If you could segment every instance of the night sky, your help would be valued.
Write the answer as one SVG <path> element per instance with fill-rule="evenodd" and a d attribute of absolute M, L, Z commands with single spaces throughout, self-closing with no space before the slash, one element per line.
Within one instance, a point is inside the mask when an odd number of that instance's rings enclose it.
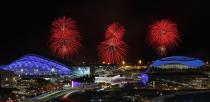
<path fill-rule="evenodd" d="M 72 63 L 79 63 L 83 61 L 90 63 L 94 63 L 99 61 L 96 50 L 97 46 L 104 38 L 104 34 L 107 27 L 109 25 L 113 22 L 119 22 L 126 27 L 126 34 L 124 38 L 125 41 L 128 45 L 128 52 L 126 60 L 130 64 L 136 64 L 138 59 L 153 60 L 161 57 L 156 54 L 154 50 L 147 45 L 145 37 L 148 31 L 148 26 L 156 20 L 165 19 L 169 19 L 177 23 L 179 31 L 181 35 L 181 41 L 180 46 L 176 48 L 176 50 L 169 52 L 167 56 L 174 55 L 180 55 L 197 57 L 205 61 L 210 59 L 210 37 L 209 39 L 210 31 L 210 6 L 207 0 L 141 0 L 76 0 L 65 2 L 60 1 L 47 3 L 43 1 L 44 2 L 34 2 L 30 1 L 26 2 L 2 3 L 0 5 L 0 35 L 1 33 L 0 42 L 0 65 L 7 64 L 16 59 L 26 54 L 36 54 L 57 60 L 67 64 Z M 51 53 L 48 41 L 51 35 L 50 31 L 51 23 L 60 16 L 68 16 L 76 20 L 83 40 L 81 42 L 83 46 L 79 53 L 73 57 L 70 61 L 65 61 L 60 59 Z"/>

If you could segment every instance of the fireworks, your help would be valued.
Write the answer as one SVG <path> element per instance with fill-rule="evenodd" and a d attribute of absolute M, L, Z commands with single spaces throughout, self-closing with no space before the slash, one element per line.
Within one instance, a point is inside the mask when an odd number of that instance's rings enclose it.
<path fill-rule="evenodd" d="M 126 55 L 126 50 L 127 46 L 122 40 L 123 36 L 125 32 L 125 30 L 123 26 L 122 26 L 118 23 L 112 23 L 114 24 L 110 25 L 106 31 L 105 36 L 105 41 L 100 43 L 99 47 L 98 45 L 99 56 L 101 59 L 101 61 L 105 61 L 107 63 L 114 64 L 118 64 L 123 60 L 125 59 Z"/>
<path fill-rule="evenodd" d="M 114 23 L 110 25 L 106 31 L 105 35 L 105 39 L 113 39 L 111 38 L 116 39 L 117 39 L 121 40 L 123 36 L 125 33 L 125 28 L 118 23 Z"/>
<path fill-rule="evenodd" d="M 77 53 L 79 48 L 81 47 L 80 38 L 80 37 L 76 24 L 76 22 L 70 18 L 68 18 L 64 16 L 56 20 L 52 23 L 52 29 L 51 27 L 52 34 L 50 40 L 50 47 L 53 53 L 56 54 L 62 58 L 70 57 Z"/>
<path fill-rule="evenodd" d="M 115 41 L 111 39 L 113 41 L 107 40 L 101 43 L 98 47 L 99 51 L 99 55 L 102 60 L 109 63 L 114 64 L 119 64 L 123 59 L 124 61 L 124 59 L 126 55 L 126 49 L 127 45 L 122 41 Z"/>
<path fill-rule="evenodd" d="M 180 36 L 177 29 L 177 25 L 169 20 L 163 20 L 156 22 L 152 25 L 150 26 L 150 30 L 148 36 L 149 44 L 154 48 L 156 49 L 158 54 L 163 55 L 167 53 L 168 51 L 174 49 L 177 45 L 178 47 L 178 43 L 180 40 Z"/>

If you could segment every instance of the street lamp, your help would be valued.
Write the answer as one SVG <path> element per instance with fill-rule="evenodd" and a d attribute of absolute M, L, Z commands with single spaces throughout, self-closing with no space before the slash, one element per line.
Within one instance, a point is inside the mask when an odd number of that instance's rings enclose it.
<path fill-rule="evenodd" d="M 8 81 L 8 78 L 6 76 L 5 81 Z"/>
<path fill-rule="evenodd" d="M 122 64 L 125 65 L 125 61 L 122 61 Z"/>
<path fill-rule="evenodd" d="M 13 76 L 13 81 L 17 82 L 16 81 L 16 78 L 14 77 Z"/>
<path fill-rule="evenodd" d="M 53 68 L 50 70 L 53 72 L 56 70 Z"/>
<path fill-rule="evenodd" d="M 142 60 L 140 60 L 139 59 L 138 64 L 142 64 Z"/>

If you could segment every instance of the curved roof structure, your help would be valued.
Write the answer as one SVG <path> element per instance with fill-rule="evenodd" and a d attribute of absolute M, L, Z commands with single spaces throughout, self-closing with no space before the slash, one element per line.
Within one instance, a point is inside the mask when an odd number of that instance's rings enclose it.
<path fill-rule="evenodd" d="M 71 72 L 71 70 L 66 66 L 53 60 L 48 59 L 37 55 L 29 54 L 30 55 L 26 55 L 5 66 L 1 67 L 1 69 L 6 70 L 15 71 L 13 72 L 19 75 L 45 75 L 56 74 L 63 75 L 70 74 Z"/>
<path fill-rule="evenodd" d="M 164 65 L 175 64 L 187 66 L 189 68 L 198 68 L 203 66 L 204 65 L 206 64 L 202 61 L 198 59 L 190 57 L 182 56 L 170 56 L 172 57 L 168 57 L 162 58 L 160 59 L 155 61 L 151 66 L 153 67 L 157 67 L 157 68 L 162 66 Z"/>

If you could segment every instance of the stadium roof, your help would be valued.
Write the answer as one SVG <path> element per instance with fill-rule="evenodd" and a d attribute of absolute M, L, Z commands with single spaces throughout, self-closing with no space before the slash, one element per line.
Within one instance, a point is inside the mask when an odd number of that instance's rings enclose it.
<path fill-rule="evenodd" d="M 161 65 L 170 64 L 180 64 L 185 65 L 191 68 L 198 68 L 206 64 L 202 61 L 196 58 L 189 57 L 183 56 L 170 56 L 172 57 L 168 57 L 162 58 L 158 60 L 154 61 L 154 63 L 150 66 L 155 67 L 160 67 Z"/>
<path fill-rule="evenodd" d="M 1 67 L 1 69 L 6 70 L 14 71 L 14 73 L 24 75 L 46 75 L 54 73 L 55 74 L 62 74 L 60 75 L 69 74 L 71 73 L 71 70 L 66 66 L 53 60 L 36 55 L 32 54 L 28 54 L 18 59 L 7 65 Z"/>

